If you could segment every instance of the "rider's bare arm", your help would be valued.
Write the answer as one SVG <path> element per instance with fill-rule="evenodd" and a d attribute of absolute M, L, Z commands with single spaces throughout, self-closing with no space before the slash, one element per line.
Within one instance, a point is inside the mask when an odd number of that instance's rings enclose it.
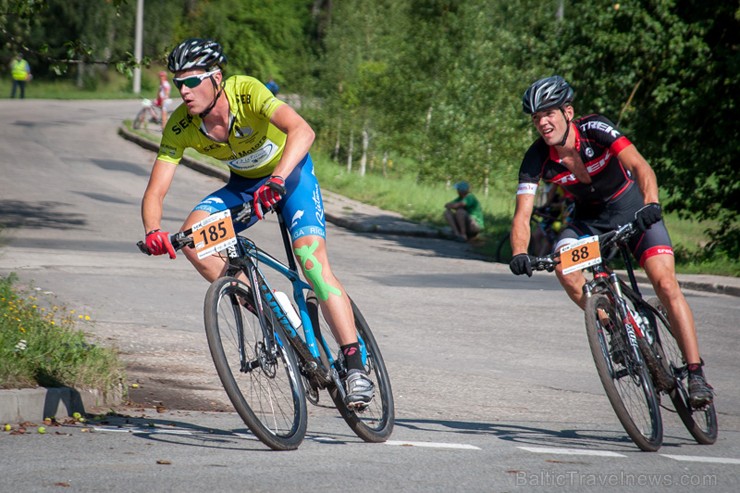
<path fill-rule="evenodd" d="M 271 123 L 281 130 L 287 136 L 284 150 L 281 159 L 272 174 L 287 178 L 296 166 L 307 155 L 315 137 L 315 133 L 308 123 L 296 112 L 289 105 L 282 105 L 275 110 L 270 119 Z"/>
<path fill-rule="evenodd" d="M 535 200 L 535 195 L 529 194 L 518 194 L 516 197 L 516 206 L 514 216 L 512 222 L 511 236 L 512 252 L 515 255 L 523 253 L 527 253 L 531 233 L 530 228 L 530 222 Z"/>
<path fill-rule="evenodd" d="M 630 145 L 619 153 L 617 157 L 624 167 L 630 171 L 641 190 L 644 197 L 644 204 L 659 203 L 657 180 L 655 173 L 652 168 L 645 159 L 639 152 L 634 145 Z"/>
<path fill-rule="evenodd" d="M 148 232 L 159 228 L 160 230 L 164 198 L 168 191 L 173 179 L 177 165 L 161 160 L 156 160 L 152 169 L 149 181 L 142 200 L 141 209 L 142 219 L 145 231 Z"/>

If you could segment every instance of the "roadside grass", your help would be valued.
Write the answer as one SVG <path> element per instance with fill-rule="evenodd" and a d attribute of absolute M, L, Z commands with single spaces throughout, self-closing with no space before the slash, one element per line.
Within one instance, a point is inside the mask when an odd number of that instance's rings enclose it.
<path fill-rule="evenodd" d="M 370 172 L 361 178 L 356 171 L 348 172 L 345 166 L 336 162 L 323 153 L 315 150 L 311 153 L 315 164 L 315 171 L 322 188 L 335 192 L 356 200 L 399 213 L 409 220 L 422 222 L 445 230 L 449 228 L 443 218 L 444 204 L 455 198 L 457 194 L 450 184 L 421 184 L 412 178 L 396 172 L 387 177 Z M 688 274 L 709 274 L 740 277 L 740 259 L 730 259 L 724 256 L 715 256 L 705 248 L 709 238 L 705 231 L 716 224 L 711 221 L 700 221 L 679 218 L 676 213 L 667 213 L 664 218 L 672 239 L 676 256 L 677 272 Z M 473 247 L 480 254 L 494 260 L 498 244 L 509 232 L 515 204 L 514 178 L 493 184 L 488 194 L 473 190 L 484 211 L 485 227 L 481 235 L 481 241 Z M 191 149 L 187 149 L 185 155 L 223 169 L 228 169 L 220 161 L 199 154 Z M 161 136 L 150 132 L 132 130 L 130 120 L 123 123 L 131 131 L 154 142 L 159 142 Z"/>
<path fill-rule="evenodd" d="M 382 177 L 376 174 L 368 174 L 361 178 L 356 172 L 348 174 L 346 167 L 318 153 L 313 156 L 316 163 L 316 172 L 322 187 L 363 202 L 388 210 L 395 211 L 412 220 L 425 222 L 443 228 L 447 227 L 443 217 L 444 204 L 456 197 L 456 193 L 452 186 L 421 184 L 405 176 Z M 709 238 L 705 231 L 716 224 L 711 221 L 698 221 L 680 218 L 674 213 L 667 213 L 664 218 L 672 239 L 676 255 L 677 273 L 726 275 L 740 277 L 740 260 L 714 255 L 705 248 Z M 514 189 L 509 190 L 494 186 L 488 195 L 472 190 L 484 209 L 485 227 L 482 233 L 482 241 L 474 247 L 479 253 L 494 259 L 497 245 L 509 232 L 515 202 Z"/>
<path fill-rule="evenodd" d="M 15 388 L 53 387 L 66 386 L 78 389 L 92 389 L 108 392 L 118 389 L 125 380 L 124 367 L 116 351 L 86 342 L 85 333 L 75 327 L 80 323 L 87 324 L 92 323 L 89 316 L 57 305 L 40 292 L 29 293 L 15 286 L 17 278 L 12 274 L 7 277 L 0 277 L 0 388 L 8 389 Z"/>

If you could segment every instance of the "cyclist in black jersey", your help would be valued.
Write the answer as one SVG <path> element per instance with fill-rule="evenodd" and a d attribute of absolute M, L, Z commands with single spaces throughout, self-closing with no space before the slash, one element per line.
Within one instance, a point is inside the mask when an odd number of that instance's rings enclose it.
<path fill-rule="evenodd" d="M 520 168 L 515 213 L 512 223 L 511 238 L 513 258 L 509 266 L 515 275 L 532 275 L 530 256 L 526 253 L 530 237 L 530 222 L 536 191 L 540 180 L 557 184 L 573 196 L 575 203 L 573 220 L 561 233 L 555 246 L 556 251 L 583 236 L 599 234 L 636 220 L 642 232 L 631 239 L 630 248 L 649 278 L 658 297 L 667 310 L 671 325 L 678 329 L 677 337 L 688 364 L 690 400 L 693 406 L 700 407 L 713 401 L 713 391 L 703 374 L 693 315 L 677 282 L 671 241 L 662 219 L 656 175 L 648 163 L 631 142 L 606 118 L 600 115 L 591 115 L 575 119 L 572 103 L 574 91 L 560 75 L 537 80 L 523 95 L 523 111 L 532 116 L 532 121 L 540 136 L 526 152 Z M 581 271 L 565 275 L 557 268 L 558 279 L 570 298 L 583 309 L 586 304 L 582 289 L 586 279 Z"/>

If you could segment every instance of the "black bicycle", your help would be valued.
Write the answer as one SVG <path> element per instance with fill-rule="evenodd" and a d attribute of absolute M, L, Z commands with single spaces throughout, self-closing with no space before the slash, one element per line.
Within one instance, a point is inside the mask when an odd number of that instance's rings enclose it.
<path fill-rule="evenodd" d="M 663 430 L 660 409 L 662 393 L 669 396 L 676 411 L 691 435 L 699 444 L 713 444 L 718 436 L 717 414 L 713 403 L 699 409 L 693 409 L 689 402 L 687 365 L 670 325 L 665 309 L 657 298 L 644 300 L 638 287 L 627 242 L 639 230 L 633 222 L 601 235 L 585 238 L 564 248 L 558 253 L 532 259 L 533 270 L 553 271 L 560 262 L 564 273 L 587 269 L 593 277 L 583 286 L 586 298 L 585 321 L 589 344 L 600 379 L 613 409 L 628 435 L 642 451 L 657 451 L 662 444 Z M 629 280 L 629 284 L 607 265 L 615 249 L 621 254 Z"/>
<path fill-rule="evenodd" d="M 223 251 L 228 265 L 226 274 L 212 283 L 207 292 L 204 305 L 205 328 L 211 354 L 225 390 L 237 412 L 249 428 L 261 441 L 274 450 L 296 449 L 304 438 L 307 426 L 307 399 L 313 404 L 319 404 L 321 390 L 325 389 L 347 424 L 362 439 L 369 442 L 384 442 L 390 435 L 394 426 L 394 403 L 389 376 L 380 350 L 368 324 L 355 303 L 351 300 L 356 332 L 365 369 L 375 384 L 375 396 L 368 406 L 351 408 L 344 403 L 346 394 L 342 381 L 347 372 L 343 356 L 319 307 L 318 299 L 310 285 L 302 280 L 295 261 L 288 232 L 282 216 L 278 215 L 287 261 L 286 265 L 261 249 L 250 239 L 234 234 L 233 221 L 247 221 L 252 213 L 251 203 L 213 214 L 190 229 L 171 236 L 171 243 L 177 249 L 191 245 L 202 258 Z M 265 268 L 269 268 L 285 277 L 293 288 L 293 301 L 283 292 L 274 290 L 268 282 Z M 148 253 L 142 241 L 138 247 Z"/>

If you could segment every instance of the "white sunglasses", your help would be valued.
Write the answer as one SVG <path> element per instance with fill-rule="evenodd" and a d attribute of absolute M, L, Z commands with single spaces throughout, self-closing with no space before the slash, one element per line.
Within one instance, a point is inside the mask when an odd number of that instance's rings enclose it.
<path fill-rule="evenodd" d="M 189 88 L 194 88 L 200 85 L 202 81 L 206 79 L 219 72 L 219 70 L 213 70 L 213 71 L 181 78 L 174 78 L 173 82 L 179 91 L 183 85 Z"/>

